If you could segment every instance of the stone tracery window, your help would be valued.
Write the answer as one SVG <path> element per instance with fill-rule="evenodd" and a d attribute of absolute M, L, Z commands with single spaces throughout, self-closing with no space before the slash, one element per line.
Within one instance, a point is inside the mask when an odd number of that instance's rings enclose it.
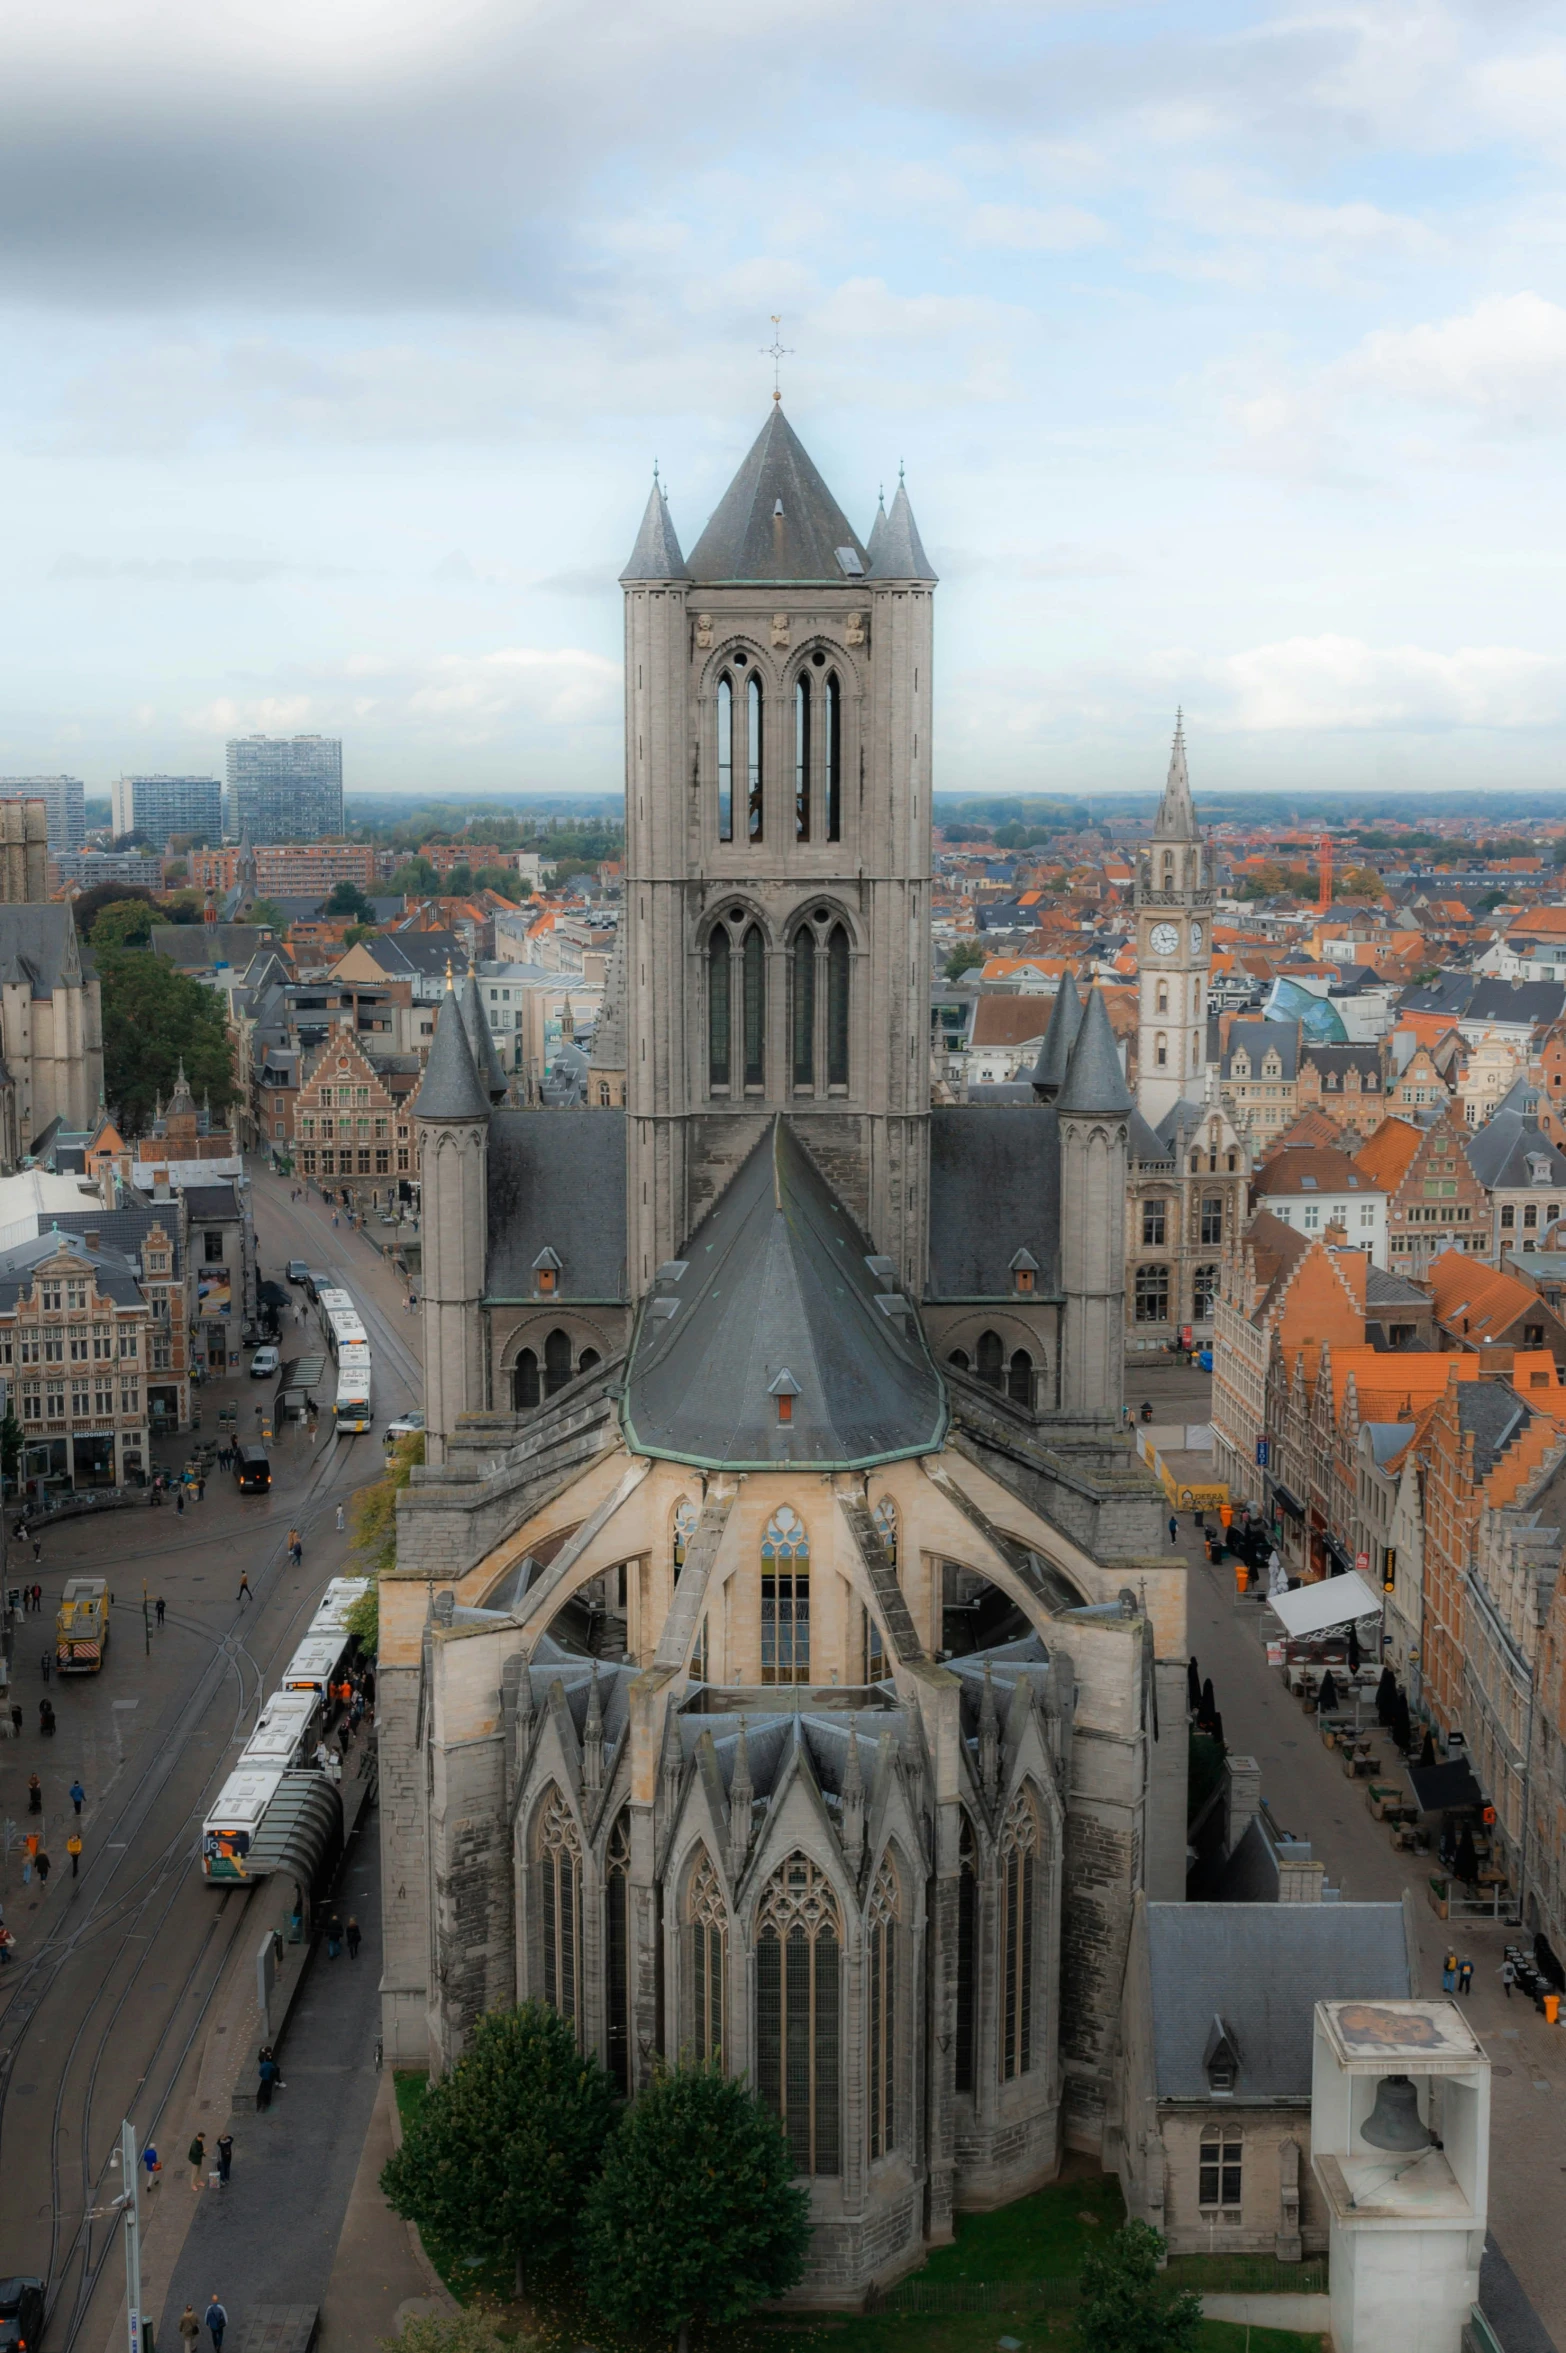
<path fill-rule="evenodd" d="M 611 1833 L 606 1858 L 606 2050 L 608 2070 L 622 2094 L 629 2091 L 630 2018 L 629 1901 L 630 1845 L 628 1811 L 621 1810 Z"/>
<path fill-rule="evenodd" d="M 674 1506 L 672 1517 L 672 1559 L 676 1572 L 683 1566 L 689 1545 L 697 1527 L 699 1515 L 696 1504 L 689 1497 L 681 1497 Z"/>
<path fill-rule="evenodd" d="M 867 1981 L 867 2094 L 870 2159 L 877 2159 L 896 2147 L 897 2127 L 896 2079 L 897 1927 L 900 1916 L 900 1895 L 896 1870 L 889 1855 L 883 1859 L 873 1888 L 868 1916 Z"/>
<path fill-rule="evenodd" d="M 896 1504 L 890 1495 L 881 1497 L 874 1509 L 873 1518 L 883 1547 L 895 1571 L 898 1561 L 898 1517 Z"/>
<path fill-rule="evenodd" d="M 543 1999 L 563 2016 L 575 2020 L 580 2014 L 581 1959 L 580 1932 L 582 1870 L 580 1845 L 575 1822 L 558 1788 L 552 1788 L 542 1813 L 537 1834 L 537 1853 L 543 1954 Z"/>
<path fill-rule="evenodd" d="M 794 1088 L 807 1090 L 813 1087 L 815 1068 L 815 1002 L 816 939 L 808 924 L 802 924 L 795 936 L 792 954 L 792 1067 Z"/>
<path fill-rule="evenodd" d="M 688 1945 L 691 1970 L 691 2038 L 697 2062 L 721 2061 L 724 2046 L 728 1923 L 722 1888 L 710 1857 L 703 1848 L 691 1876 L 687 1898 Z"/>
<path fill-rule="evenodd" d="M 1006 2081 L 1031 2071 L 1034 1932 L 1038 1871 L 1039 1829 L 1034 1805 L 1026 1792 L 1019 1791 L 1008 1811 L 1001 1841 L 1002 1949 L 1003 1968 L 1001 2074 Z"/>
<path fill-rule="evenodd" d="M 718 839 L 724 843 L 733 840 L 733 682 L 726 672 L 719 680 L 717 691 L 717 737 Z"/>
<path fill-rule="evenodd" d="M 768 1524 L 762 1539 L 761 1618 L 761 1679 L 763 1684 L 807 1683 L 810 1671 L 809 1533 L 790 1505 L 780 1505 Z"/>
<path fill-rule="evenodd" d="M 728 931 L 722 924 L 715 926 L 708 943 L 708 1025 L 709 1087 L 726 1091 L 730 1083 L 730 945 Z"/>
<path fill-rule="evenodd" d="M 840 2170 L 840 2023 L 842 1942 L 839 1911 L 832 1885 L 814 1862 L 796 1851 L 771 1879 L 758 1914 L 756 1957 L 757 2013 L 757 2089 L 783 2124 L 797 2172 L 832 2176 Z"/>
<path fill-rule="evenodd" d="M 976 1844 L 971 1822 L 964 1812 L 959 1841 L 959 1884 L 954 2075 L 954 2089 L 970 2093 L 974 2090 L 977 2016 L 977 1951 L 979 1918 Z"/>

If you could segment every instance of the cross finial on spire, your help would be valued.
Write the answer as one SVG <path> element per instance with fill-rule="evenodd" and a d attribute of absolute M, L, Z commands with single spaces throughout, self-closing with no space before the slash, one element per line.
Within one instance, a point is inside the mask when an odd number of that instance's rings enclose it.
<path fill-rule="evenodd" d="M 780 383 L 780 365 L 782 356 L 793 356 L 792 349 L 781 345 L 781 314 L 769 314 L 774 328 L 774 340 L 770 346 L 762 347 L 762 355 L 772 357 L 774 361 L 774 402 L 779 405 L 781 398 Z"/>

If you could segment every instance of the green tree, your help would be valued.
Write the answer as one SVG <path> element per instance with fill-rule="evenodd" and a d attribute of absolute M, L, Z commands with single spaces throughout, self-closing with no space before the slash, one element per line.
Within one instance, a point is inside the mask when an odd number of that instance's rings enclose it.
<path fill-rule="evenodd" d="M 431 862 L 420 856 L 409 860 L 395 870 L 387 887 L 389 894 L 399 896 L 430 896 L 439 889 L 439 878 Z"/>
<path fill-rule="evenodd" d="M 8 1401 L 3 1418 L 0 1418 L 0 1472 L 4 1481 L 15 1485 L 20 1471 L 24 1439 L 23 1429 Z"/>
<path fill-rule="evenodd" d="M 1160 2233 L 1141 2221 L 1130 2221 L 1083 2258 L 1076 2328 L 1077 2343 L 1084 2353 L 1194 2353 L 1202 2318 L 1201 2297 L 1191 2292 L 1171 2289 L 1160 2276 L 1159 2265 L 1166 2249 Z"/>
<path fill-rule="evenodd" d="M 93 953 L 102 989 L 105 1091 L 130 1135 L 144 1132 L 153 1112 L 155 1096 L 173 1092 L 181 1060 L 194 1097 L 209 1093 L 214 1113 L 223 1113 L 235 1094 L 223 999 L 164 959 L 129 948 L 97 949 Z"/>
<path fill-rule="evenodd" d="M 949 981 L 955 981 L 963 974 L 984 964 L 987 960 L 987 951 L 975 941 L 962 942 L 948 955 L 943 968 L 945 976 Z"/>
<path fill-rule="evenodd" d="M 474 889 L 491 891 L 511 899 L 517 899 L 526 888 L 515 870 L 487 865 L 476 870 L 473 879 Z"/>
<path fill-rule="evenodd" d="M 360 923 L 373 923 L 375 911 L 371 902 L 359 887 L 351 881 L 343 880 L 335 885 L 326 901 L 325 912 L 330 916 L 353 915 Z"/>
<path fill-rule="evenodd" d="M 156 910 L 149 900 L 129 899 L 109 903 L 102 907 L 93 922 L 91 938 L 95 950 L 149 946 Z"/>
<path fill-rule="evenodd" d="M 90 938 L 99 915 L 106 906 L 138 902 L 151 909 L 156 906 L 152 892 L 143 886 L 105 883 L 83 893 L 74 901 L 73 912 L 79 938 Z M 154 914 L 149 920 L 160 919 Z"/>
<path fill-rule="evenodd" d="M 580 2244 L 589 2298 L 618 2327 L 677 2336 L 679 2353 L 686 2353 L 691 2323 L 734 2324 L 800 2278 L 811 2233 L 808 2192 L 794 2181 L 792 2161 L 782 2126 L 745 2083 L 712 2064 L 661 2070 L 617 2125 L 605 2152 L 602 2172 L 587 2194 Z"/>
<path fill-rule="evenodd" d="M 260 897 L 252 903 L 245 917 L 246 923 L 269 928 L 281 935 L 286 933 L 288 926 L 288 916 L 276 901 L 268 897 Z"/>
<path fill-rule="evenodd" d="M 538 2001 L 478 2017 L 458 2065 L 429 2090 L 421 2111 L 380 2177 L 387 2200 L 445 2255 L 513 2263 L 520 2294 L 525 2262 L 548 2264 L 569 2250 L 578 2227 L 585 2194 L 600 2165 L 616 2107 L 615 2086 L 595 2056 L 579 2052 L 572 2023 Z"/>

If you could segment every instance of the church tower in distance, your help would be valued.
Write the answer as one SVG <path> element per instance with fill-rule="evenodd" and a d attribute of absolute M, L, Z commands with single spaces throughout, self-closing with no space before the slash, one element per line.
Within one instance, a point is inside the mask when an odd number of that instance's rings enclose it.
<path fill-rule="evenodd" d="M 817 1162 L 915 1297 L 924 1289 L 929 1100 L 928 1024 L 932 605 L 935 583 L 903 485 L 862 544 L 777 403 L 689 557 L 683 556 L 657 481 L 624 574 L 626 726 L 625 1014 L 628 1037 L 628 1290 L 641 1296 L 711 1206 L 778 1112 L 793 1118 Z"/>
<path fill-rule="evenodd" d="M 1154 1129 L 1181 1100 L 1200 1100 L 1204 1094 L 1205 1041 L 1214 891 L 1210 855 L 1199 830 L 1190 793 L 1182 721 L 1178 716 L 1168 774 L 1149 847 L 1139 855 L 1135 900 L 1139 990 L 1137 1108 Z"/>

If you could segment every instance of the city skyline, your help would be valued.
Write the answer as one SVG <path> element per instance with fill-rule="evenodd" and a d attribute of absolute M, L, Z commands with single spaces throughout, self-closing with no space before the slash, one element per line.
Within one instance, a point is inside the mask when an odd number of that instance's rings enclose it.
<path fill-rule="evenodd" d="M 284 4 L 258 31 L 167 1 L 97 22 L 79 0 L 48 21 L 0 31 L 12 125 L 0 171 L 16 227 L 0 266 L 11 369 L 0 452 L 14 528 L 0 685 L 0 770 L 28 773 L 205 768 L 232 733 L 348 734 L 362 788 L 411 791 L 445 761 L 465 787 L 616 789 L 621 662 L 615 587 L 657 457 L 688 545 L 766 412 L 778 312 L 786 409 L 864 530 L 903 460 L 943 589 L 937 787 L 1082 792 L 1156 782 L 1167 708 L 1185 700 L 1198 790 L 1546 786 L 1566 772 L 1558 513 L 1566 296 L 1556 238 L 1558 45 L 1542 20 L 1425 4 L 1391 21 L 1209 5 L 1150 33 L 1130 10 L 947 13 L 870 7 L 850 27 L 808 0 L 793 61 L 689 0 L 651 28 L 617 8 L 584 52 L 572 18 L 513 21 L 489 3 L 445 20 L 374 5 L 350 23 Z M 752 91 L 743 130 L 720 127 L 731 75 Z"/>

